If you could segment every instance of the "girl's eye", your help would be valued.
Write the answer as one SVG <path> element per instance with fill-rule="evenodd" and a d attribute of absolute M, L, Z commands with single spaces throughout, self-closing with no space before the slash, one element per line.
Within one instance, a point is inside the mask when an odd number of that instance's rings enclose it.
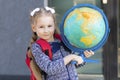
<path fill-rule="evenodd" d="M 43 28 L 43 26 L 39 26 L 39 28 Z"/>
<path fill-rule="evenodd" d="M 48 27 L 52 27 L 52 25 L 48 25 Z"/>

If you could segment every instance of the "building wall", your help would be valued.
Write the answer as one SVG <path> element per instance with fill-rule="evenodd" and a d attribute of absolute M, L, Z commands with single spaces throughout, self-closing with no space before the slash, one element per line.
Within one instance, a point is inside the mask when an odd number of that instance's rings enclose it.
<path fill-rule="evenodd" d="M 39 7 L 43 6 L 44 1 L 42 0 L 0 0 L 0 80 L 26 80 L 23 76 L 22 78 L 23 74 L 25 76 L 29 76 L 30 73 L 25 63 L 25 59 L 26 51 L 31 35 L 30 23 L 29 18 L 30 11 L 37 7 Z"/>

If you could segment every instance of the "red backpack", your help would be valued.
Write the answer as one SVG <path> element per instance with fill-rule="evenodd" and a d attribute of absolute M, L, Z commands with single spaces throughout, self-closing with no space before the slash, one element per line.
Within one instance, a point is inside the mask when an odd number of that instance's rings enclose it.
<path fill-rule="evenodd" d="M 42 39 L 40 39 L 35 42 L 40 45 L 42 49 L 42 50 L 45 54 L 49 56 L 50 59 L 52 59 L 52 53 L 50 44 L 46 41 Z M 36 80 L 36 79 L 30 66 L 30 63 L 32 59 L 28 56 L 28 51 L 26 55 L 26 60 L 25 60 L 27 65 L 30 70 L 31 74 L 30 79 L 32 80 Z M 55 38 L 59 39 L 60 41 L 61 39 L 61 38 L 59 34 L 55 34 Z"/>

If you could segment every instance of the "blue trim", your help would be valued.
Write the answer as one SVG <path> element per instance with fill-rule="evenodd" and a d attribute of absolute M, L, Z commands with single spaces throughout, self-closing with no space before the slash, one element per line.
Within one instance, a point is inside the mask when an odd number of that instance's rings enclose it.
<path fill-rule="evenodd" d="M 77 5 L 68 10 L 65 14 L 62 20 L 62 23 L 60 25 L 60 29 L 61 35 L 63 42 L 67 47 L 73 51 L 81 53 L 85 52 L 83 51 L 85 50 L 90 50 L 95 51 L 102 47 L 104 45 L 108 38 L 109 34 L 110 31 L 108 22 L 107 18 L 104 13 L 101 9 L 91 4 L 81 4 Z M 102 40 L 95 46 L 91 48 L 83 49 L 82 49 L 72 46 L 66 38 L 64 34 L 64 32 L 63 27 L 64 29 L 63 25 L 64 27 L 64 22 L 69 13 L 75 9 L 76 8 L 80 8 L 81 7 L 88 7 L 96 10 L 102 14 L 100 15 L 102 15 L 105 22 L 106 27 L 105 32 L 105 33 Z"/>

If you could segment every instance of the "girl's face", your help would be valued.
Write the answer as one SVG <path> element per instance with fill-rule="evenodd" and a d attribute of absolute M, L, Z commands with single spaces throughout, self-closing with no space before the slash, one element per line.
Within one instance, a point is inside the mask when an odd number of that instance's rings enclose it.
<path fill-rule="evenodd" d="M 54 41 L 54 37 L 55 25 L 53 18 L 50 16 L 42 16 L 38 18 L 36 24 L 33 26 L 32 27 L 33 31 L 37 33 L 37 36 L 49 42 Z"/>

